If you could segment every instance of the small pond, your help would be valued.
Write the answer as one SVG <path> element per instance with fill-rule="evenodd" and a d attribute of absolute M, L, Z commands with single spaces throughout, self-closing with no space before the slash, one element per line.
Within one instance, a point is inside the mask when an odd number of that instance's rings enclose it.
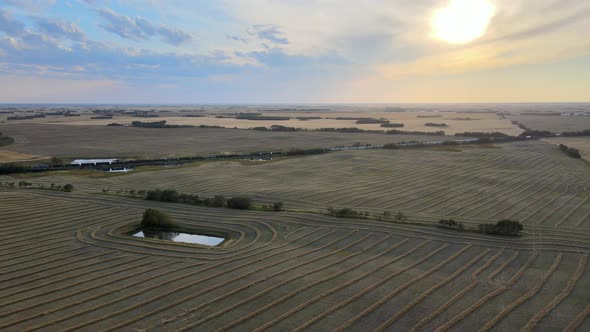
<path fill-rule="evenodd" d="M 178 242 L 198 244 L 210 246 L 216 246 L 225 240 L 225 238 L 206 235 L 174 232 L 150 229 L 143 229 L 131 235 L 135 237 L 146 238 L 165 240 L 174 242 Z"/>

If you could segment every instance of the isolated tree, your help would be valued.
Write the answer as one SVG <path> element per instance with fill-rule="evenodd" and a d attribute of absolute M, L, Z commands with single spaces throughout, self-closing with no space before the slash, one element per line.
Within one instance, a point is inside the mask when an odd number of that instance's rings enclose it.
<path fill-rule="evenodd" d="M 169 215 L 156 209 L 147 209 L 144 213 L 142 218 L 141 225 L 143 227 L 161 228 L 172 227 L 176 226 Z"/>
<path fill-rule="evenodd" d="M 67 192 L 69 192 L 73 191 L 74 187 L 72 184 L 67 184 L 63 186 L 63 190 Z"/>
<path fill-rule="evenodd" d="M 284 203 L 280 201 L 276 202 L 275 201 L 272 205 L 272 209 L 275 211 L 283 211 L 284 209 Z"/>
<path fill-rule="evenodd" d="M 395 220 L 399 222 L 405 222 L 407 220 L 407 216 L 405 216 L 402 212 L 398 212 L 395 217 Z"/>

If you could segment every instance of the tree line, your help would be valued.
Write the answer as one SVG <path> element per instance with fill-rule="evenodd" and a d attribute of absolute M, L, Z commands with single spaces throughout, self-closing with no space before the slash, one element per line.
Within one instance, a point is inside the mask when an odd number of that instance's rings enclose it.
<path fill-rule="evenodd" d="M 173 203 L 181 203 L 201 206 L 221 208 L 225 207 L 235 209 L 247 210 L 248 209 L 260 209 L 270 211 L 284 211 L 284 203 L 279 201 L 274 202 L 267 206 L 258 207 L 254 206 L 252 200 L 248 197 L 242 196 L 238 196 L 227 198 L 222 195 L 216 195 L 212 197 L 208 197 L 202 198 L 195 194 L 178 193 L 175 189 L 154 189 L 156 190 L 138 191 L 128 191 L 133 197 L 144 196 L 145 200 Z M 103 193 L 108 193 L 108 189 L 103 189 Z"/>

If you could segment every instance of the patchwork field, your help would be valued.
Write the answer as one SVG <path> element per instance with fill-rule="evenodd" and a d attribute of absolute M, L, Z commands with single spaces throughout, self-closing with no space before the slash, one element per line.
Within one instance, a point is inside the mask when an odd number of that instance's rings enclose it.
<path fill-rule="evenodd" d="M 65 125 L 105 126 L 111 123 L 129 124 L 134 121 L 160 121 L 165 120 L 170 125 L 191 125 L 195 126 L 204 125 L 246 129 L 261 126 L 269 127 L 277 124 L 290 127 L 308 129 L 331 128 L 354 127 L 371 130 L 384 130 L 379 124 L 357 124 L 356 120 L 347 118 L 371 118 L 388 120 L 394 123 L 403 123 L 404 127 L 399 129 L 409 131 L 423 131 L 430 132 L 442 130 L 451 135 L 468 131 L 487 132 L 501 132 L 515 136 L 521 133 L 521 129 L 513 125 L 510 120 L 503 119 L 494 113 L 474 113 L 440 112 L 436 111 L 392 112 L 361 112 L 266 112 L 260 113 L 264 116 L 291 117 L 289 120 L 254 120 L 237 119 L 227 115 L 220 117 L 210 114 L 204 117 L 184 117 L 180 114 L 173 115 L 162 113 L 156 118 L 139 119 L 135 117 L 125 116 L 116 116 L 111 119 L 91 119 L 91 114 L 79 117 L 68 117 L 36 119 L 31 122 Z M 445 128 L 425 126 L 427 122 L 443 123 L 447 124 Z M 320 119 L 297 120 L 297 117 L 319 117 Z M 32 120 L 27 120 L 20 123 L 28 123 Z"/>
<path fill-rule="evenodd" d="M 175 168 L 147 168 L 121 175 L 82 171 L 0 176 L 0 331 L 286 331 L 402 331 L 501 331 L 590 330 L 590 264 L 590 168 L 586 162 L 568 157 L 554 145 L 539 140 L 498 144 L 393 150 L 356 150 L 259 162 L 224 161 L 194 163 Z M 257 149 L 263 141 L 281 147 L 309 147 L 309 143 L 331 146 L 355 140 L 365 143 L 390 142 L 398 136 L 313 133 L 266 133 L 226 129 L 152 129 L 92 127 L 47 125 L 7 125 L 0 130 L 18 139 L 13 148 L 22 151 L 69 151 L 73 157 L 90 150 L 94 153 L 149 153 L 153 149 L 162 153 L 218 152 L 227 149 Z M 230 240 L 215 248 L 128 236 L 123 230 L 139 222 L 147 207 L 167 212 L 186 231 L 224 233 Z M 203 207 L 125 197 L 128 190 L 168 188 L 205 197 L 246 195 L 258 203 L 284 202 L 288 211 L 276 212 Z M 472 227 L 506 218 L 522 221 L 525 228 L 522 237 L 503 237 L 435 228 L 440 218 L 452 218 Z M 405 224 L 370 219 L 336 218 L 323 214 L 328 206 L 348 207 L 373 213 L 402 211 L 408 218 Z M 72 183 L 74 192 L 8 187 L 7 182 L 31 181 L 33 186 Z M 83 130 L 106 137 L 103 141 L 84 140 Z M 168 136 L 186 130 L 191 139 Z"/>
<path fill-rule="evenodd" d="M 16 139 L 16 143 L 0 150 L 47 156 L 74 157 L 146 157 L 165 157 L 195 155 L 203 155 L 217 153 L 268 151 L 277 150 L 287 150 L 293 148 L 327 148 L 339 145 L 348 146 L 358 143 L 369 144 L 381 144 L 405 141 L 427 141 L 457 139 L 451 136 L 398 135 L 315 132 L 264 132 L 248 130 L 206 128 L 183 128 L 167 129 L 90 126 L 71 126 L 40 124 L 0 124 L 0 131 Z"/>

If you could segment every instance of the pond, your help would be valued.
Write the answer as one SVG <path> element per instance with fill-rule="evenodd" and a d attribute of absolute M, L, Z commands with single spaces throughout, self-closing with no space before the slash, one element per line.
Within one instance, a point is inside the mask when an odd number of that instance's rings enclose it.
<path fill-rule="evenodd" d="M 131 235 L 135 237 L 157 239 L 170 241 L 174 242 L 178 242 L 198 244 L 209 246 L 216 246 L 225 240 L 225 238 L 206 235 L 175 232 L 166 231 L 150 229 L 143 229 Z"/>

